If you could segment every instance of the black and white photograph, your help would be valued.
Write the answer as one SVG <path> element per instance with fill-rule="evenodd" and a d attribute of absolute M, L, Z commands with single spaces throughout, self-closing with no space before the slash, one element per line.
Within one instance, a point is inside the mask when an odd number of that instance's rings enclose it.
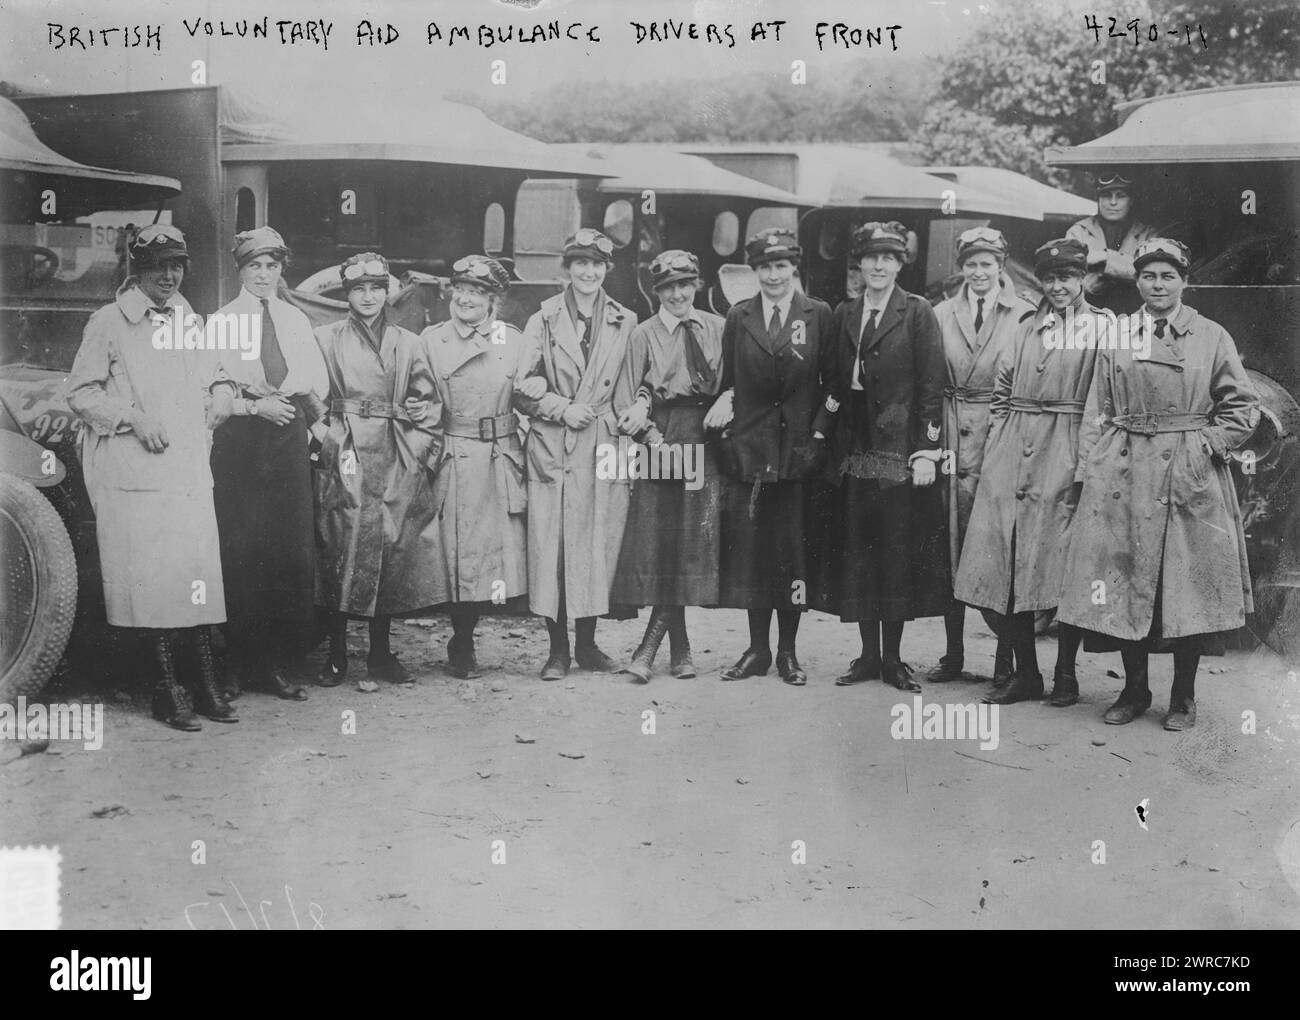
<path fill-rule="evenodd" d="M 1233 932 L 1300 929 L 1300 7 L 1290 0 L 288 0 L 2 0 L 0 31 L 0 928 L 76 931 L 527 929 Z M 1263 989 L 1246 956 L 1174 957 L 1159 941 L 1112 938 L 1094 975 L 1105 990 L 1238 994 Z M 43 988 L 148 992 L 148 977 L 66 953 L 32 978 Z M 1006 974 L 1000 947 L 981 942 L 968 974 Z"/>

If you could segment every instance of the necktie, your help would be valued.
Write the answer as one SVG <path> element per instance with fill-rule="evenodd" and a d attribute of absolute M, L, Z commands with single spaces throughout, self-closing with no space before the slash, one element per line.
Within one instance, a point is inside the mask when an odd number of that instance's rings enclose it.
<path fill-rule="evenodd" d="M 279 344 L 273 320 L 270 313 L 268 299 L 262 298 L 262 312 L 261 362 L 267 382 L 277 390 L 288 374 L 287 364 Z"/>
<path fill-rule="evenodd" d="M 869 344 L 874 335 L 879 314 L 879 309 L 872 308 L 867 322 L 862 332 L 859 344 L 859 362 L 860 380 L 865 380 L 867 368 L 865 358 Z"/>
<path fill-rule="evenodd" d="M 684 346 L 688 370 L 697 393 L 712 394 L 715 382 L 715 374 L 704 353 L 693 321 L 688 319 L 682 322 L 685 333 Z"/>
<path fill-rule="evenodd" d="M 580 344 L 585 364 L 590 358 L 590 339 L 592 318 L 578 313 L 578 323 L 580 331 Z"/>
<path fill-rule="evenodd" d="M 977 310 L 974 322 L 975 329 L 977 333 L 981 330 L 984 321 L 983 312 L 985 298 L 979 297 L 977 303 Z"/>
<path fill-rule="evenodd" d="M 769 340 L 775 341 L 779 336 L 781 329 L 781 316 L 779 307 L 774 305 L 768 327 Z"/>
<path fill-rule="evenodd" d="M 1156 338 L 1163 338 L 1168 320 L 1165 318 L 1159 318 L 1155 320 L 1155 334 Z"/>

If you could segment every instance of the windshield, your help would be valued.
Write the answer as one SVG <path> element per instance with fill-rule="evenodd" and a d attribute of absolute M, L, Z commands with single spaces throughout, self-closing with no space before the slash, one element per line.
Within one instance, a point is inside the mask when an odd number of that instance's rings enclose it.
<path fill-rule="evenodd" d="M 88 213 L 65 221 L 19 222 L 17 216 L 7 215 L 0 227 L 0 297 L 6 307 L 76 304 L 101 305 L 110 301 L 126 274 L 126 248 L 137 230 L 155 221 L 154 210 L 107 210 Z M 165 214 L 159 222 L 170 222 L 170 214 Z"/>

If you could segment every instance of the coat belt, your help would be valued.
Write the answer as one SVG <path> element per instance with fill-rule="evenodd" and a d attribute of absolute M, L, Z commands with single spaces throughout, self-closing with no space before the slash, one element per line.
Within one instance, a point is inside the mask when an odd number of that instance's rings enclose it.
<path fill-rule="evenodd" d="M 944 386 L 943 391 L 944 398 L 955 399 L 962 402 L 975 403 L 991 403 L 994 391 L 990 389 L 975 389 L 958 386 Z"/>
<path fill-rule="evenodd" d="M 1210 415 L 1203 413 L 1169 413 L 1165 414 L 1145 413 L 1115 415 L 1108 420 L 1109 423 L 1127 432 L 1152 436 L 1161 433 L 1172 433 L 1197 431 L 1211 424 Z"/>
<path fill-rule="evenodd" d="M 1009 410 L 1035 414 L 1060 414 L 1076 416 L 1082 416 L 1085 409 L 1084 401 L 1063 399 L 1043 399 L 1020 396 L 1011 396 L 1009 402 Z"/>
<path fill-rule="evenodd" d="M 517 431 L 518 421 L 514 413 L 510 412 L 496 416 L 476 417 L 458 415 L 445 410 L 442 419 L 442 429 L 447 436 L 491 441 L 515 435 Z"/>
<path fill-rule="evenodd" d="M 336 399 L 330 401 L 330 412 L 334 414 L 343 413 L 355 414 L 364 418 L 379 417 L 402 421 L 409 421 L 408 415 L 402 407 L 387 402 L 364 399 Z"/>

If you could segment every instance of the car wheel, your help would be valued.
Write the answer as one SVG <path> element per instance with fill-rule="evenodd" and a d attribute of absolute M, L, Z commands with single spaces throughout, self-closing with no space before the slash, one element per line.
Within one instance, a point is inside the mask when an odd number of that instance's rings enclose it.
<path fill-rule="evenodd" d="M 40 693 L 61 658 L 71 630 L 76 608 L 77 572 L 72 546 L 63 522 L 48 501 L 32 485 L 13 476 L 0 473 L 0 687 L 0 703 L 14 703 L 19 696 L 33 697 Z"/>

